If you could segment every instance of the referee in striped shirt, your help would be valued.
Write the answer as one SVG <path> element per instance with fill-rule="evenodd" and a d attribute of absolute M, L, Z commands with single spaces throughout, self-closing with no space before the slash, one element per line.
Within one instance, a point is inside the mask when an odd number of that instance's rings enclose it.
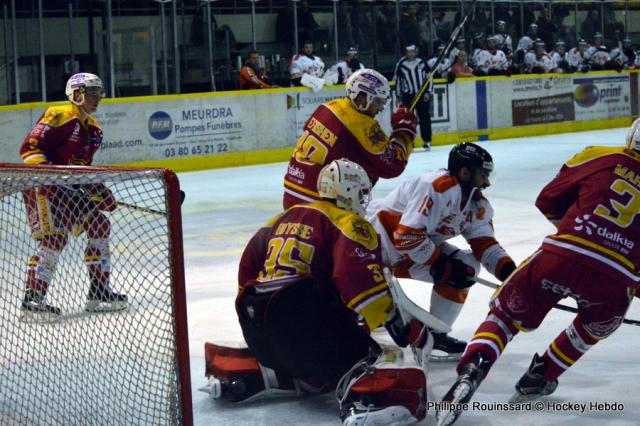
<path fill-rule="evenodd" d="M 396 94 L 404 106 L 409 107 L 414 97 L 420 90 L 426 78 L 428 68 L 426 63 L 422 59 L 417 56 L 418 50 L 415 45 L 410 45 L 405 47 L 405 55 L 398 62 L 395 69 L 393 81 L 396 83 Z M 418 102 L 416 106 L 415 111 L 420 127 L 420 135 L 424 142 L 424 149 L 429 150 L 431 146 L 432 133 L 431 128 L 430 103 L 433 91 L 433 82 L 431 82 L 425 92 L 423 99 Z"/>

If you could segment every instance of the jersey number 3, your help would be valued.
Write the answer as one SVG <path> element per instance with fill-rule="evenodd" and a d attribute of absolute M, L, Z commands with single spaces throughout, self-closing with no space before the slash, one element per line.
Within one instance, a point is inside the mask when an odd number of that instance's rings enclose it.
<path fill-rule="evenodd" d="M 594 211 L 595 214 L 608 220 L 623 228 L 628 227 L 633 221 L 635 217 L 640 211 L 640 191 L 629 183 L 622 179 L 616 179 L 609 188 L 619 195 L 629 194 L 630 198 L 628 202 L 624 204 L 610 198 L 611 209 L 599 204 Z"/>

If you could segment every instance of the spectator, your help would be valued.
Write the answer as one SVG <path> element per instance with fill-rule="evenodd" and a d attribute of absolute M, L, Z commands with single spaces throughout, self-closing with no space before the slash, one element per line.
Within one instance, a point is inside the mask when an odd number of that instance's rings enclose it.
<path fill-rule="evenodd" d="M 248 59 L 241 68 L 239 86 L 240 90 L 257 89 L 263 89 L 273 87 L 268 82 L 268 76 L 264 69 L 259 68 L 259 55 L 257 51 L 253 50 L 248 54 Z"/>
<path fill-rule="evenodd" d="M 456 58 L 456 63 L 452 66 L 452 70 L 457 77 L 474 77 L 473 70 L 467 63 L 467 54 L 464 50 L 460 50 Z"/>
<path fill-rule="evenodd" d="M 277 40 L 288 45 L 294 45 L 294 8 L 293 3 L 289 2 L 286 8 L 282 10 L 276 19 L 276 36 Z M 308 0 L 302 0 L 297 8 L 298 40 L 313 40 L 315 30 L 319 27 L 312 14 L 309 9 Z"/>
<path fill-rule="evenodd" d="M 432 34 L 434 39 L 443 40 L 448 40 L 450 36 L 450 31 L 449 24 L 445 20 L 445 14 L 444 10 L 440 9 L 433 10 L 432 27 Z"/>
<path fill-rule="evenodd" d="M 555 50 L 551 53 L 552 67 L 552 71 L 556 73 L 566 73 L 570 72 L 570 68 L 568 60 L 568 54 L 566 51 L 566 46 L 564 40 L 558 40 L 555 44 Z"/>
<path fill-rule="evenodd" d="M 345 59 L 334 64 L 327 72 L 327 75 L 336 73 L 337 77 L 336 84 L 344 84 L 347 80 L 354 72 L 365 68 L 363 64 L 359 61 L 358 50 L 354 47 L 350 47 L 346 52 Z"/>
<path fill-rule="evenodd" d="M 497 40 L 494 36 L 490 36 L 487 40 L 487 50 L 489 54 L 488 68 L 486 71 L 488 75 L 507 75 L 510 64 L 508 59 L 503 51 L 498 49 L 497 44 Z"/>
<path fill-rule="evenodd" d="M 292 86 L 302 86 L 301 80 L 305 73 L 313 77 L 320 78 L 324 75 L 324 64 L 320 57 L 313 55 L 314 48 L 313 44 L 309 39 L 303 43 L 303 51 L 299 54 L 293 56 L 290 66 L 290 78 Z"/>
<path fill-rule="evenodd" d="M 377 28 L 386 30 L 378 32 L 378 39 L 381 45 L 382 51 L 393 51 L 396 38 L 395 30 L 397 22 L 394 4 L 390 2 L 385 2 L 382 7 L 376 7 Z M 342 36 L 342 29 L 340 33 Z M 342 1 L 341 4 L 346 2 Z"/>
<path fill-rule="evenodd" d="M 493 36 L 496 40 L 497 48 L 503 51 L 505 55 L 510 56 L 513 50 L 513 45 L 511 36 L 508 34 L 507 29 L 506 22 L 503 20 L 498 20 L 496 23 L 496 34 Z"/>
<path fill-rule="evenodd" d="M 552 70 L 552 62 L 550 56 L 546 53 L 544 41 L 538 40 L 535 44 L 535 50 L 527 53 L 525 57 L 524 67 L 525 73 L 541 74 L 548 73 Z"/>
<path fill-rule="evenodd" d="M 419 36 L 419 27 L 417 19 L 417 7 L 414 3 L 406 7 L 400 18 L 400 28 L 399 39 L 402 47 L 411 45 L 418 46 L 420 41 Z"/>
<path fill-rule="evenodd" d="M 585 54 L 587 46 L 587 42 L 582 38 L 578 40 L 578 46 L 571 49 L 567 55 L 567 59 L 569 66 L 569 71 L 572 72 L 580 71 L 581 72 L 587 72 L 591 69 L 589 65 L 585 58 Z"/>
<path fill-rule="evenodd" d="M 405 47 L 405 54 L 398 62 L 395 69 L 394 76 L 396 94 L 400 99 L 400 103 L 405 106 L 409 107 L 425 82 L 427 74 L 427 66 L 423 60 L 417 56 L 419 51 L 415 45 L 410 45 Z M 431 125 L 430 102 L 433 90 L 433 83 L 431 82 L 428 87 L 423 98 L 417 104 L 415 110 L 420 126 L 420 135 L 424 142 L 424 149 L 430 150 L 432 136 Z"/>
<path fill-rule="evenodd" d="M 364 50 L 372 49 L 375 42 L 373 34 L 373 20 L 374 18 L 371 14 L 371 8 L 360 0 L 359 0 L 354 3 L 351 15 L 351 19 L 352 29 L 355 40 L 355 45 Z"/>
<path fill-rule="evenodd" d="M 612 49 L 610 56 L 611 56 L 611 60 L 615 61 L 621 68 L 626 69 L 635 69 L 635 64 L 636 54 L 633 48 L 632 42 L 629 37 L 625 37 L 622 41 L 622 46 Z"/>
<path fill-rule="evenodd" d="M 354 46 L 355 44 L 355 40 L 353 32 L 352 19 L 351 15 L 352 11 L 351 7 L 346 1 L 342 1 L 338 3 L 338 31 L 340 39 L 341 45 Z"/>
<path fill-rule="evenodd" d="M 553 41 L 554 35 L 558 29 L 549 19 L 548 8 L 543 8 L 536 22 L 538 26 L 538 34 L 541 39 L 545 42 L 545 45 L 549 47 L 553 45 L 554 39 Z"/>
<path fill-rule="evenodd" d="M 595 34 L 601 30 L 601 23 L 600 19 L 599 14 L 594 8 L 588 12 L 587 18 L 582 22 L 580 33 L 583 38 L 589 40 L 594 38 Z"/>

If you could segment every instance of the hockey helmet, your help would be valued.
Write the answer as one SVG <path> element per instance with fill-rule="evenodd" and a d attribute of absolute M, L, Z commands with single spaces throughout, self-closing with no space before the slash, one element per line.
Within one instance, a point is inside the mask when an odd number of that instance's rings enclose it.
<path fill-rule="evenodd" d="M 331 162 L 322 168 L 319 174 L 317 182 L 317 187 L 319 195 L 323 198 L 335 200 L 337 206 L 341 208 L 355 213 L 363 217 L 365 216 L 365 210 L 371 199 L 371 183 L 365 170 L 358 164 L 343 158 Z"/>
<path fill-rule="evenodd" d="M 537 32 L 538 30 L 538 25 L 535 23 L 530 23 L 528 27 L 529 32 Z"/>
<path fill-rule="evenodd" d="M 626 138 L 626 146 L 631 149 L 636 150 L 634 151 L 640 152 L 640 117 L 633 122 L 633 123 L 629 129 Z"/>
<path fill-rule="evenodd" d="M 346 93 L 352 104 L 355 108 L 362 112 L 366 112 L 376 99 L 382 104 L 384 109 L 390 98 L 390 87 L 387 79 L 380 73 L 372 69 L 363 69 L 357 71 L 350 76 L 346 83 Z M 358 106 L 355 101 L 360 94 L 366 94 L 366 102 L 364 106 Z"/>
<path fill-rule="evenodd" d="M 68 99 L 73 103 L 80 106 L 84 101 L 84 95 L 88 89 L 95 88 L 101 93 L 103 88 L 102 80 L 97 75 L 89 73 L 78 73 L 71 76 L 67 82 L 65 90 L 65 93 Z M 74 101 L 74 93 L 77 89 L 81 95 L 81 101 Z"/>
<path fill-rule="evenodd" d="M 578 46 L 582 46 L 585 47 L 589 44 L 582 38 L 581 37 L 578 41 Z"/>
<path fill-rule="evenodd" d="M 486 171 L 489 175 L 489 182 L 493 183 L 494 167 L 493 160 L 491 156 L 485 149 L 478 145 L 470 142 L 464 142 L 453 147 L 449 154 L 447 169 L 451 172 L 451 175 L 456 175 L 463 166 L 469 168 L 472 173 L 476 170 L 480 169 Z"/>

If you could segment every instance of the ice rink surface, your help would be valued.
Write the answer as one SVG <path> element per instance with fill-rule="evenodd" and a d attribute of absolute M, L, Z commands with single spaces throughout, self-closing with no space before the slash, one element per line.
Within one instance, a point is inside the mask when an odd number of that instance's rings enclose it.
<path fill-rule="evenodd" d="M 298 399 L 269 400 L 242 405 L 213 401 L 197 389 L 205 385 L 204 370 L 204 341 L 241 343 L 242 336 L 234 308 L 238 262 L 245 245 L 259 226 L 281 211 L 285 163 L 180 174 L 181 185 L 187 195 L 183 208 L 183 221 L 194 414 L 196 425 L 340 425 L 337 404 L 332 394 Z M 465 412 L 456 425 L 639 425 L 640 417 L 638 402 L 638 358 L 640 354 L 640 327 L 623 324 L 613 336 L 595 346 L 571 369 L 560 378 L 558 390 L 547 400 L 556 404 L 539 411 L 516 412 L 492 411 L 487 406 Z M 622 146 L 627 129 L 606 130 L 485 142 L 480 142 L 493 156 L 497 173 L 495 184 L 485 192 L 495 210 L 494 224 L 497 238 L 517 263 L 533 252 L 544 237 L 555 230 L 535 208 L 534 201 L 542 187 L 553 177 L 565 160 L 589 145 Z M 541 327 L 530 333 L 520 333 L 508 347 L 474 397 L 474 401 L 485 404 L 506 403 L 513 393 L 515 383 L 527 368 L 534 352 L 543 353 L 548 345 L 573 319 L 573 314 L 552 309 Z M 445 167 L 450 145 L 411 155 L 407 170 L 400 178 L 379 181 L 373 192 L 374 197 L 382 197 L 403 180 L 437 168 Z M 485 316 L 491 289 L 475 285 L 451 334 L 467 341 Z M 454 363 L 432 364 L 428 379 L 429 401 L 438 401 L 455 379 Z M 408 282 L 405 289 L 417 302 L 427 307 L 431 285 Z M 622 411 L 599 411 L 588 404 L 599 402 L 622 404 Z M 640 304 L 635 301 L 627 314 L 629 318 L 640 319 Z M 432 410 L 421 425 L 435 424 Z M 481 276 L 496 281 L 493 277 L 484 272 Z M 584 412 L 577 404 L 587 404 Z M 453 240 L 464 246 L 464 240 Z"/>

